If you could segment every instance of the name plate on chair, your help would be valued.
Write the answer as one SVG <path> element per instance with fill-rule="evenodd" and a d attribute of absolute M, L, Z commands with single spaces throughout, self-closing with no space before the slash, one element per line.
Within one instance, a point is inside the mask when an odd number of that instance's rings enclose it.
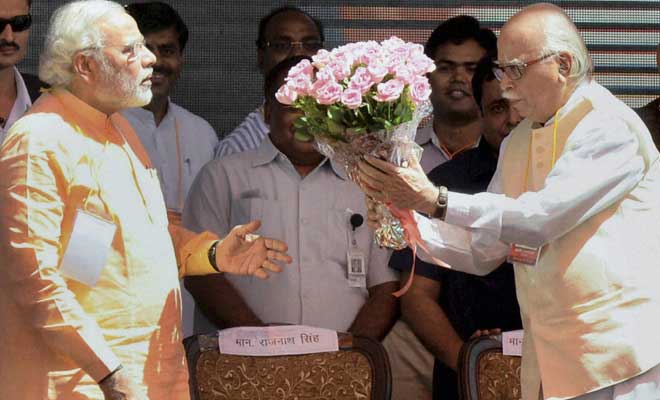
<path fill-rule="evenodd" d="M 218 333 L 220 352 L 224 354 L 251 356 L 265 356 L 305 354 L 338 351 L 338 337 L 335 331 L 321 328 L 299 325 L 287 325 L 285 326 L 251 327 L 241 327 L 222 330 Z"/>
<path fill-rule="evenodd" d="M 515 331 L 502 332 L 502 349 L 504 355 L 515 356 L 522 356 L 522 350 L 524 331 L 522 330 L 513 330 Z"/>

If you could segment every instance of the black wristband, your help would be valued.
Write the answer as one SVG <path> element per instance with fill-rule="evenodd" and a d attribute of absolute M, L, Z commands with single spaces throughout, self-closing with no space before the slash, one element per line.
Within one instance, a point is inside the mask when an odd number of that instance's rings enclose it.
<path fill-rule="evenodd" d="M 217 272 L 221 272 L 218 267 L 216 263 L 216 252 L 217 246 L 219 242 L 217 239 L 210 247 L 208 251 L 208 259 L 210 264 Z"/>
<path fill-rule="evenodd" d="M 117 372 L 123 368 L 123 366 L 122 364 L 118 364 L 120 365 L 112 371 L 98 382 L 99 385 L 102 384 L 110 378 Z"/>

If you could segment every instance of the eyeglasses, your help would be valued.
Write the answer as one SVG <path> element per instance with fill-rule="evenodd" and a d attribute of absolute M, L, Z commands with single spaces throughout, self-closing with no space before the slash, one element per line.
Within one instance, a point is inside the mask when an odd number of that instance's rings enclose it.
<path fill-rule="evenodd" d="M 492 70 L 495 76 L 498 81 L 502 81 L 505 75 L 512 80 L 517 80 L 521 79 L 524 73 L 526 68 L 542 61 L 557 54 L 558 53 L 550 53 L 533 60 L 526 62 L 516 62 L 514 63 L 501 65 L 498 61 L 493 61 L 494 65 L 495 65 Z"/>
<path fill-rule="evenodd" d="M 82 49 L 80 51 L 90 50 L 94 49 L 98 50 L 104 48 L 117 48 L 121 49 L 122 54 L 126 55 L 129 62 L 135 61 L 141 53 L 146 47 L 146 42 L 143 40 L 140 40 L 124 45 L 109 45 L 98 47 L 100 46 L 93 46 Z"/>
<path fill-rule="evenodd" d="M 0 18 L 0 32 L 4 31 L 7 25 L 11 25 L 12 31 L 17 32 L 21 32 L 26 30 L 30 28 L 32 21 L 31 14 L 27 14 L 23 15 L 19 15 L 8 19 Z"/>
<path fill-rule="evenodd" d="M 262 42 L 263 47 L 270 48 L 278 52 L 289 52 L 292 48 L 297 47 L 310 51 L 317 51 L 323 47 L 323 43 L 319 40 L 297 41 L 289 41 L 277 40 L 279 41 L 266 42 Z"/>

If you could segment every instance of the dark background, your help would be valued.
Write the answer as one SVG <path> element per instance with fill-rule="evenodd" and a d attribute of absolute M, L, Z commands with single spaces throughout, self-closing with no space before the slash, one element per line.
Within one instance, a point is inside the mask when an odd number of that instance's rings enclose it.
<path fill-rule="evenodd" d="M 190 29 L 190 39 L 185 51 L 186 65 L 172 100 L 207 119 L 221 136 L 231 131 L 244 117 L 260 103 L 262 79 L 256 66 L 256 47 L 254 43 L 259 19 L 273 8 L 284 5 L 296 5 L 323 21 L 326 35 L 326 49 L 352 41 L 371 39 L 381 40 L 394 34 L 406 40 L 424 43 L 429 34 L 439 23 L 452 16 L 464 14 L 475 16 L 497 33 L 505 20 L 522 7 L 535 1 L 506 2 L 489 0 L 435 1 L 408 0 L 404 1 L 333 1 L 226 1 L 200 0 L 166 1 L 178 10 Z M 660 82 L 655 59 L 655 50 L 660 38 L 660 1 L 599 1 L 581 0 L 552 2 L 565 9 L 578 26 L 592 54 L 596 67 L 596 79 L 633 107 L 641 106 L 660 94 Z M 34 20 L 28 53 L 20 68 L 28 72 L 37 73 L 38 58 L 49 17 L 53 10 L 66 1 L 44 0 L 33 0 L 32 9 Z"/>

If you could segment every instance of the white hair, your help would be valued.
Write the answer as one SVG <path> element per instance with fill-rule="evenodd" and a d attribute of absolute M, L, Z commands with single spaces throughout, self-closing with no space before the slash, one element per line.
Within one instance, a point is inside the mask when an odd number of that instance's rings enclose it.
<path fill-rule="evenodd" d="M 117 3 L 106 0 L 78 0 L 64 5 L 57 9 L 51 18 L 39 64 L 39 78 L 53 87 L 68 87 L 74 77 L 73 64 L 73 58 L 75 54 L 82 51 L 93 52 L 102 47 L 104 40 L 104 36 L 100 28 L 100 22 L 111 12 L 125 12 L 122 6 Z"/>
<path fill-rule="evenodd" d="M 543 55 L 564 52 L 571 54 L 574 58 L 569 73 L 569 78 L 578 83 L 584 80 L 590 80 L 593 72 L 593 65 L 591 57 L 583 40 L 576 27 L 568 17 L 563 12 L 561 16 L 556 15 L 548 19 L 544 25 L 544 31 L 545 41 L 543 49 Z"/>

